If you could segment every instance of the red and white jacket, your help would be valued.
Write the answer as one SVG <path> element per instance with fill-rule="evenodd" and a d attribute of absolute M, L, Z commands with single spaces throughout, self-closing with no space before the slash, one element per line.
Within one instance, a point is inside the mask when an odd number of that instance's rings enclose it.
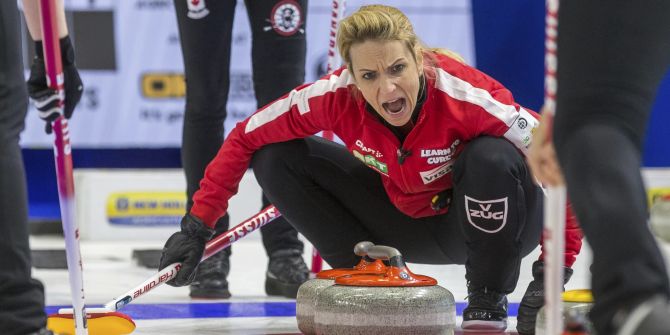
<path fill-rule="evenodd" d="M 403 213 L 416 218 L 446 213 L 448 208 L 436 211 L 431 208 L 431 200 L 436 194 L 452 187 L 452 164 L 471 140 L 482 135 L 504 137 L 525 154 L 532 138 L 532 131 L 539 123 L 537 113 L 523 108 L 515 102 L 510 91 L 495 80 L 474 68 L 446 56 L 430 55 L 436 63 L 426 71 L 426 97 L 415 125 L 402 143 L 376 116 L 366 110 L 366 101 L 356 92 L 352 76 L 346 68 L 341 68 L 313 83 L 303 85 L 264 107 L 236 126 L 231 132 L 214 159 L 207 168 L 199 190 L 195 195 L 191 213 L 211 226 L 226 212 L 229 200 L 237 191 L 239 182 L 249 165 L 253 153 L 264 145 L 313 135 L 323 130 L 331 130 L 341 139 L 352 154 L 380 174 L 389 199 Z M 581 234 L 573 215 L 568 215 L 566 226 L 566 265 L 570 266 L 581 247 Z M 400 165 L 398 156 L 407 151 L 411 152 Z"/>

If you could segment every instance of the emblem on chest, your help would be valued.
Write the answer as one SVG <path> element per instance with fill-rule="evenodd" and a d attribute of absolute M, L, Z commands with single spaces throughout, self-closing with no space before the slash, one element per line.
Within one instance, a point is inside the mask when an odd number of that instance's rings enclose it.
<path fill-rule="evenodd" d="M 460 140 L 456 139 L 448 148 L 434 149 L 420 149 L 420 157 L 425 158 L 427 163 L 433 165 L 439 164 L 443 164 L 449 162 L 453 159 L 456 152 L 456 147 L 460 144 Z"/>
<path fill-rule="evenodd" d="M 378 150 L 369 147 L 364 144 L 362 140 L 356 140 L 355 144 L 356 148 L 351 150 L 353 155 L 367 165 L 377 171 L 383 174 L 388 176 L 388 168 L 387 164 L 381 161 L 383 154 Z"/>

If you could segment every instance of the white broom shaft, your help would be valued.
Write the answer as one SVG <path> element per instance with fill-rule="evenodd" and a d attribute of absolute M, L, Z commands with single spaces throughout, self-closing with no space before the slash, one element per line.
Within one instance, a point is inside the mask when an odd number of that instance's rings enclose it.
<path fill-rule="evenodd" d="M 563 275 L 565 243 L 566 195 L 565 187 L 549 187 L 545 206 L 544 217 L 545 226 L 544 231 L 545 265 L 544 271 L 546 324 L 545 325 L 545 335 L 559 335 L 563 333 L 562 303 Z M 556 105 L 555 101 L 557 86 L 556 76 L 557 64 L 557 42 L 558 12 L 559 0 L 546 0 L 545 57 L 545 107 L 544 111 L 550 114 L 552 124 Z"/>
<path fill-rule="evenodd" d="M 73 317 L 75 325 L 75 335 L 88 335 L 86 320 L 85 298 L 83 286 L 83 275 L 82 262 L 79 244 L 78 230 L 76 226 L 74 205 L 75 201 L 70 139 L 66 120 L 61 115 L 53 122 L 54 140 L 54 155 L 58 188 L 59 201 L 66 249 L 66 257 L 68 269 L 68 274 L 73 308 L 76 312 Z M 48 86 L 58 92 L 60 97 L 64 96 L 64 86 L 61 55 L 58 32 L 58 6 L 54 0 L 41 0 L 39 4 L 46 74 Z M 61 114 L 64 101 L 61 99 L 58 104 Z"/>
<path fill-rule="evenodd" d="M 159 286 L 163 283 L 173 278 L 177 273 L 181 267 L 181 263 L 173 263 L 150 277 L 140 284 L 116 298 L 108 302 L 101 308 L 87 308 L 86 311 L 89 314 L 115 312 L 138 297 Z M 58 310 L 58 314 L 72 314 L 73 310 L 70 308 L 63 308 Z"/>
<path fill-rule="evenodd" d="M 544 270 L 545 298 L 546 324 L 545 335 L 561 335 L 563 330 L 562 309 L 563 271 L 564 261 L 565 239 L 566 199 L 565 187 L 550 187 L 548 190 L 544 214 L 544 220 L 545 224 L 544 237 L 545 265 Z"/>
<path fill-rule="evenodd" d="M 557 59 L 558 13 L 559 0 L 546 0 L 546 16 L 545 39 L 545 64 L 544 103 L 545 105 L 543 109 L 544 112 L 548 112 L 553 116 L 555 112 L 555 102 L 557 87 L 556 73 L 558 60 Z"/>
<path fill-rule="evenodd" d="M 329 35 L 329 43 L 327 63 L 327 73 L 329 74 L 340 65 L 336 63 L 337 58 L 336 49 L 336 38 L 339 22 L 344 14 L 345 12 L 345 0 L 332 0 L 332 8 Z M 320 254 L 317 249 L 313 246 L 312 256 L 311 273 L 316 274 L 322 270 L 323 261 Z M 335 137 L 333 131 L 323 131 L 322 136 L 328 140 L 333 141 Z"/>
<path fill-rule="evenodd" d="M 336 48 L 336 35 L 339 23 L 345 11 L 345 0 L 332 0 L 332 9 L 330 26 L 329 41 L 328 57 L 327 66 L 327 73 L 330 73 L 339 66 L 336 63 L 337 59 Z"/>
<path fill-rule="evenodd" d="M 345 8 L 345 0 L 332 0 L 332 8 L 329 33 L 329 43 L 326 73 L 329 74 L 339 66 L 337 63 L 336 44 L 336 38 L 339 22 L 344 14 Z M 333 132 L 329 130 L 324 130 L 322 133 L 322 137 L 333 142 L 335 136 Z M 318 250 L 313 254 L 318 256 Z"/>

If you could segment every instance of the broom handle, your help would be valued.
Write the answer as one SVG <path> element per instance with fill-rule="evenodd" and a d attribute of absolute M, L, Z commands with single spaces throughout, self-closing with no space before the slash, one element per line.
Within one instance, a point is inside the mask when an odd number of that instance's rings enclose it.
<path fill-rule="evenodd" d="M 332 10 L 330 23 L 329 36 L 329 42 L 327 64 L 327 74 L 329 74 L 333 71 L 338 67 L 336 54 L 336 36 L 338 28 L 339 22 L 344 14 L 345 10 L 345 0 L 332 0 Z M 331 141 L 334 140 L 334 135 L 332 131 L 328 130 L 323 132 L 322 137 L 323 137 Z"/>
<path fill-rule="evenodd" d="M 83 273 L 78 230 L 75 222 L 73 173 L 70 141 L 67 121 L 62 115 L 64 103 L 64 78 L 62 68 L 61 52 L 59 43 L 57 21 L 57 10 L 55 0 L 40 0 L 40 13 L 43 41 L 43 50 L 47 80 L 47 85 L 58 93 L 59 99 L 58 107 L 62 114 L 53 122 L 53 130 L 55 135 L 54 150 L 60 208 L 66 249 L 66 255 L 71 293 L 74 313 L 75 333 L 79 335 L 88 335 L 86 320 L 85 298 L 83 284 Z"/>
<path fill-rule="evenodd" d="M 233 243 L 277 218 L 282 215 L 272 204 L 258 213 L 237 225 L 224 233 L 209 241 L 206 245 L 201 262 L 228 247 Z M 121 295 L 105 304 L 103 308 L 89 308 L 88 311 L 92 313 L 96 313 L 115 312 L 131 302 L 173 278 L 181 268 L 181 263 L 173 263 L 151 276 L 143 282 Z M 71 314 L 73 309 L 59 309 L 58 314 Z"/>
<path fill-rule="evenodd" d="M 544 214 L 544 225 L 545 267 L 544 283 L 545 291 L 545 310 L 547 314 L 544 335 L 560 335 L 563 331 L 562 305 L 563 277 L 565 242 L 566 198 L 566 186 L 554 186 L 548 188 Z M 557 62 L 556 50 L 557 52 L 558 16 L 559 0 L 546 0 L 545 55 L 545 113 L 550 113 L 544 119 L 552 124 L 556 105 L 555 100 L 557 88 L 556 76 Z M 548 132 L 547 136 L 552 136 L 552 132 Z M 547 128 L 553 129 L 553 124 Z M 550 137 L 547 141 L 551 141 Z"/>
<path fill-rule="evenodd" d="M 336 35 L 339 23 L 345 11 L 345 0 L 333 0 L 332 3 L 331 24 L 329 32 L 329 46 L 328 50 L 327 73 L 330 73 L 337 67 L 336 62 Z M 319 273 L 322 269 L 323 261 L 317 249 L 313 247 L 312 256 L 311 272 L 314 274 Z M 334 132 L 327 130 L 322 132 L 322 137 L 333 142 L 334 138 Z"/>
<path fill-rule="evenodd" d="M 204 253 L 201 262 L 228 247 L 234 242 L 281 216 L 280 213 L 272 204 L 255 215 L 232 228 L 226 232 L 209 241 L 206 245 Z M 141 284 L 130 290 L 121 296 L 105 304 L 106 308 L 116 311 L 134 300 L 173 278 L 181 267 L 181 263 L 174 263 L 150 277 Z"/>

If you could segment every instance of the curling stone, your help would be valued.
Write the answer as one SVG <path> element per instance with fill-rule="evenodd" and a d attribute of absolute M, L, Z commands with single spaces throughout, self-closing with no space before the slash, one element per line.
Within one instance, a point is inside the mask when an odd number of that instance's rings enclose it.
<path fill-rule="evenodd" d="M 383 246 L 373 246 L 368 249 L 368 257 L 388 261 L 388 265 L 384 274 L 354 275 L 335 278 L 335 284 L 321 291 L 317 297 L 316 302 L 314 319 L 316 335 L 388 334 L 424 335 L 431 334 L 454 334 L 456 315 L 454 296 L 450 291 L 437 285 L 437 281 L 431 277 L 413 274 L 407 267 L 397 249 Z"/>
<path fill-rule="evenodd" d="M 375 260 L 367 257 L 367 249 L 375 244 L 365 241 L 357 244 L 354 249 L 355 254 L 362 257 L 360 262 L 354 268 L 336 269 L 332 269 L 319 272 L 314 279 L 309 280 L 301 285 L 297 293 L 296 302 L 296 315 L 298 327 L 303 334 L 307 335 L 311 335 L 315 334 L 314 325 L 314 312 L 316 298 L 321 291 L 326 288 L 333 285 L 336 278 L 341 276 L 361 274 L 383 273 L 386 267 L 381 260 Z"/>
<path fill-rule="evenodd" d="M 592 308 L 593 302 L 593 298 L 590 290 L 571 290 L 567 291 L 562 294 L 562 308 L 563 322 L 565 331 L 564 334 L 578 335 L 587 334 L 595 334 L 592 324 L 588 318 L 588 314 Z M 538 312 L 535 331 L 535 335 L 545 335 L 546 317 L 545 309 L 543 306 Z"/>
<path fill-rule="evenodd" d="M 656 196 L 650 208 L 650 216 L 649 221 L 653 234 L 666 242 L 670 242 L 670 195 Z"/>

